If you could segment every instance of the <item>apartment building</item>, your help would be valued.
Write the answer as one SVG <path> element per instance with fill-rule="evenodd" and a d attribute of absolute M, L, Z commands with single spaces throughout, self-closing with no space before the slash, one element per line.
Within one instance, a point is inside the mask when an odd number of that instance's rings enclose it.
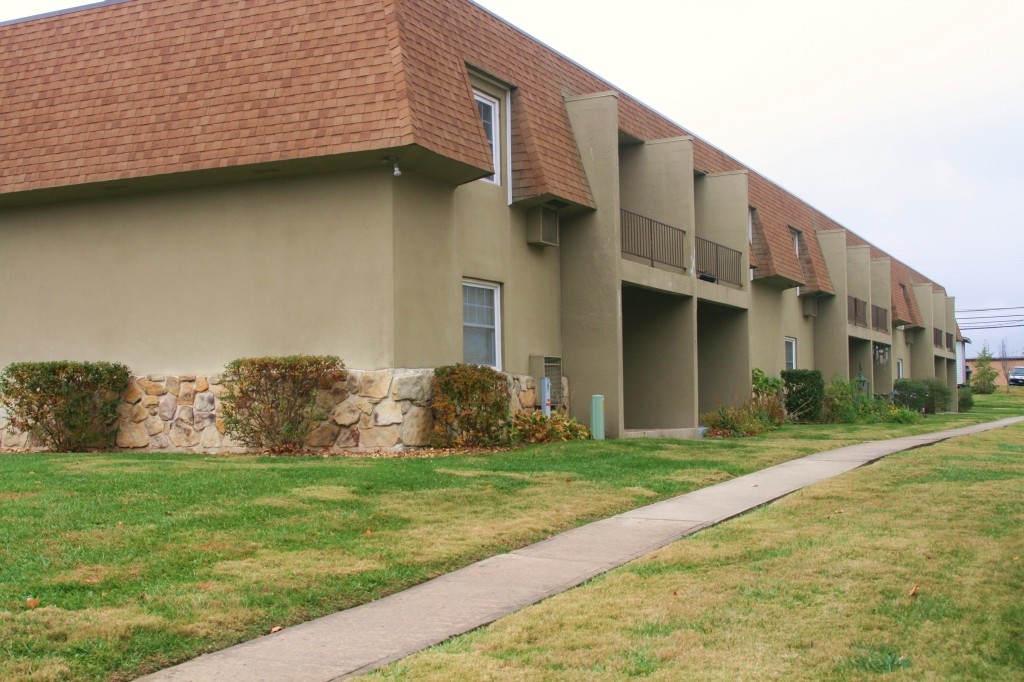
<path fill-rule="evenodd" d="M 512 375 L 567 377 L 564 400 L 579 419 L 589 422 L 590 395 L 604 395 L 607 435 L 694 435 L 702 412 L 749 397 L 751 369 L 818 368 L 825 376 L 862 377 L 867 391 L 886 394 L 900 376 L 956 381 L 954 301 L 941 286 L 675 123 L 467 0 L 368 0 L 364 2 L 121 0 L 0 26 L 3 165 L 0 169 L 0 315 L 5 327 L 0 362 L 56 359 L 117 360 L 164 386 L 216 373 L 235 357 L 303 353 L 334 353 L 358 370 L 393 373 L 466 361 L 493 366 Z M 152 447 L 168 446 L 151 432 Z"/>

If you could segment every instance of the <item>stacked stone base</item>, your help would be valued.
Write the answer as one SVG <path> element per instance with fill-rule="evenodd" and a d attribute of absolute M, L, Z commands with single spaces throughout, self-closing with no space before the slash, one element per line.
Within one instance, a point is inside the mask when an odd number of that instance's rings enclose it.
<path fill-rule="evenodd" d="M 395 450 L 428 446 L 433 425 L 431 402 L 433 369 L 385 369 L 371 371 L 349 370 L 347 379 L 318 392 L 318 405 L 328 417 L 314 428 L 307 440 L 309 450 L 327 452 Z M 125 451 L 169 451 L 215 453 L 245 452 L 246 448 L 226 434 L 221 412 L 221 398 L 226 391 L 219 375 L 152 375 L 133 377 L 121 399 L 115 449 Z M 535 394 L 534 378 L 526 375 L 508 375 L 511 411 L 534 410 Z M 11 432 L 5 417 L 0 414 L 0 448 L 10 451 L 26 451 L 42 449 L 30 434 Z"/>

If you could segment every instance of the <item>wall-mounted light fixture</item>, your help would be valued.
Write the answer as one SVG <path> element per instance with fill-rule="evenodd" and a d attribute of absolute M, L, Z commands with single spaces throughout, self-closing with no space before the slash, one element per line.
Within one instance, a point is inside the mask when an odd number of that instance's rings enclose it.
<path fill-rule="evenodd" d="M 393 168 L 393 173 L 394 177 L 400 177 L 402 173 L 400 168 L 396 157 L 392 156 L 388 156 L 383 158 L 382 163 L 387 164 L 392 164 Z"/>

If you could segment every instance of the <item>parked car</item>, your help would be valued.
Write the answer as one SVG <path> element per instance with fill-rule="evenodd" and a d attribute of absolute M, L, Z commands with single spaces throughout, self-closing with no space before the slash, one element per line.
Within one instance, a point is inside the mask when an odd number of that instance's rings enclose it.
<path fill-rule="evenodd" d="M 1024 366 L 1017 366 L 1008 374 L 1008 383 L 1011 385 L 1017 385 L 1024 386 Z"/>

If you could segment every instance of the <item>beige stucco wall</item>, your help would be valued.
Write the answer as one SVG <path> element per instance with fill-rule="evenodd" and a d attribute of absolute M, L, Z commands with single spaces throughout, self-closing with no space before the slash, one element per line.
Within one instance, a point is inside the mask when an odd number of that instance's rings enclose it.
<path fill-rule="evenodd" d="M 102 359 L 125 362 L 137 373 L 215 373 L 234 357 L 294 353 L 334 353 L 351 366 L 370 369 L 394 365 L 391 198 L 394 179 L 388 171 L 279 180 L 0 211 L 0 288 L 13 294 L 0 298 L 0 318 L 5 321 L 4 343 L 0 348 L 0 366 L 15 360 Z"/>

